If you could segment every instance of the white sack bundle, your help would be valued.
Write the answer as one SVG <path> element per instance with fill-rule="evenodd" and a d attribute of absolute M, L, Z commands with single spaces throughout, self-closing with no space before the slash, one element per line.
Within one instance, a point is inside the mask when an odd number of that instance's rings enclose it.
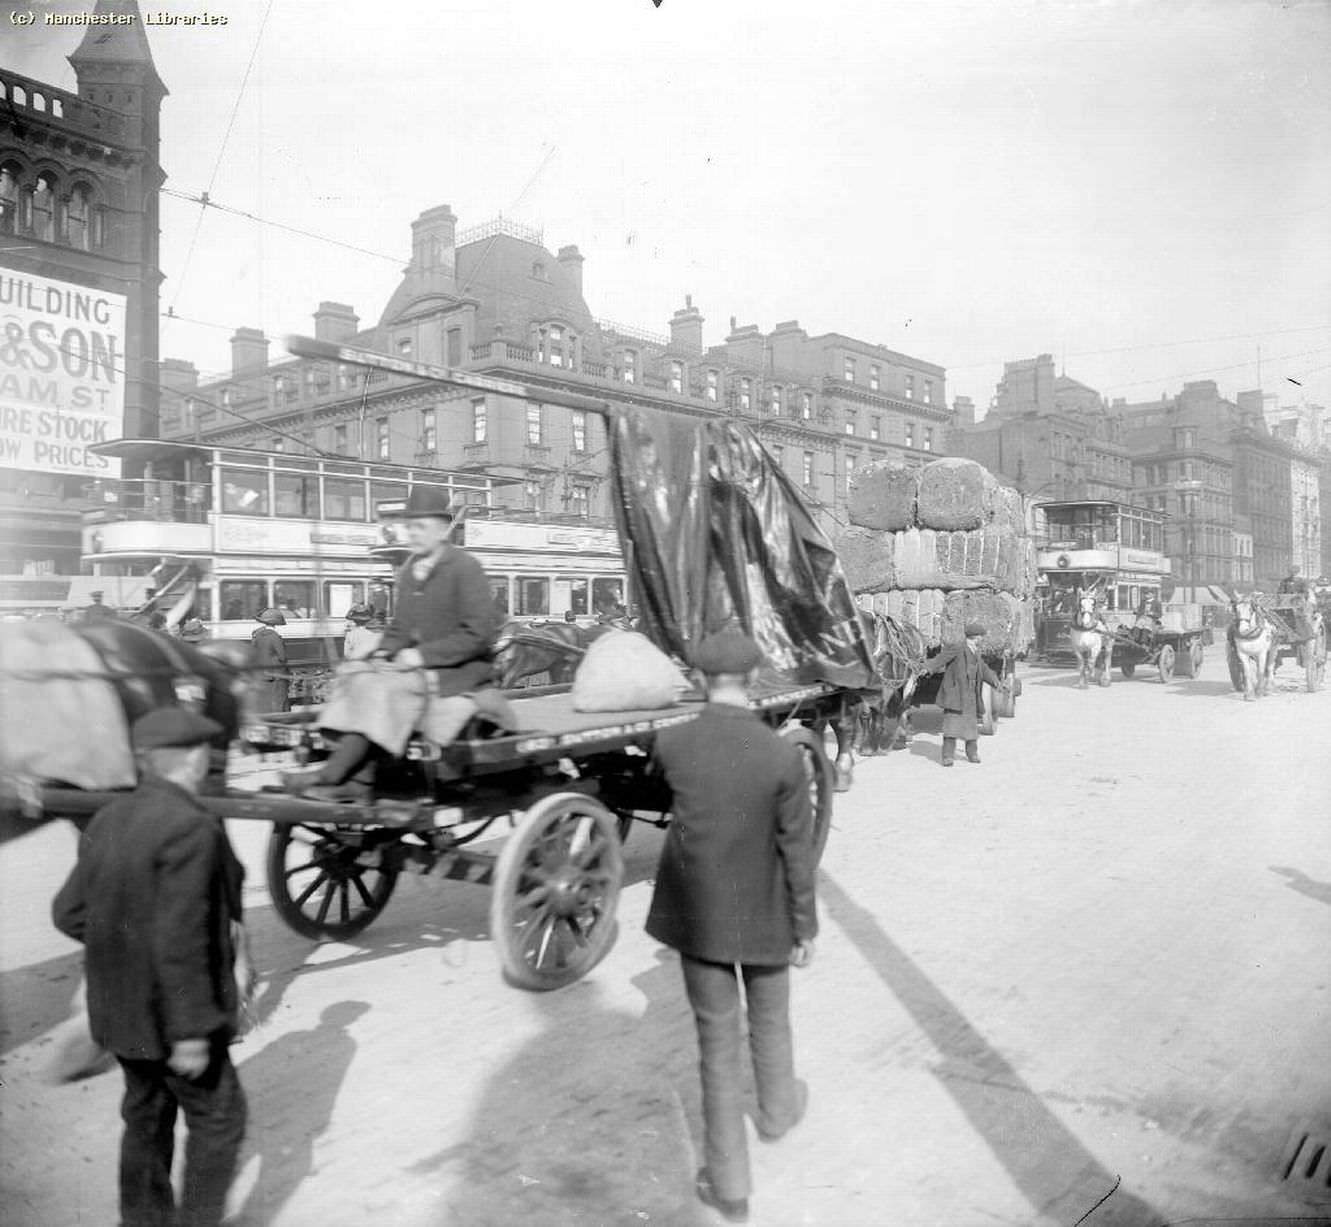
<path fill-rule="evenodd" d="M 573 708 L 581 712 L 617 712 L 635 710 L 652 710 L 671 706 L 690 686 L 679 668 L 644 636 L 635 632 L 614 630 L 606 633 L 593 642 L 576 671 L 572 687 Z"/>

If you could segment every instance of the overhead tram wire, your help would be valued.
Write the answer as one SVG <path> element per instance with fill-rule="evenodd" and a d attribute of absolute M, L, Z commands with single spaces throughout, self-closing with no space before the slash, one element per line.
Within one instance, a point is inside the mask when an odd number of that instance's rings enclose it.
<path fill-rule="evenodd" d="M 173 310 L 183 291 L 199 236 L 208 199 L 214 186 L 263 37 L 275 0 L 268 0 L 258 33 L 247 64 L 208 183 L 200 198 L 201 206 L 171 304 Z M 161 192 L 171 194 L 170 189 L 162 187 Z"/>

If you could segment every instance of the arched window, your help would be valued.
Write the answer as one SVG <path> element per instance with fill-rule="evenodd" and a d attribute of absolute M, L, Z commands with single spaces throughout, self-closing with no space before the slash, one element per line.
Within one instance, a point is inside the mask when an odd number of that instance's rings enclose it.
<path fill-rule="evenodd" d="M 63 103 L 61 99 L 53 97 L 51 107 L 53 116 L 58 118 L 63 117 Z"/>
<path fill-rule="evenodd" d="M 98 206 L 93 208 L 91 218 L 91 248 L 100 250 L 106 243 L 106 212 L 104 207 Z"/>
<path fill-rule="evenodd" d="M 71 246 L 86 251 L 89 244 L 89 217 L 91 209 L 91 191 L 85 184 L 77 184 L 70 193 L 65 212 L 65 239 Z"/>
<path fill-rule="evenodd" d="M 8 162 L 0 165 L 0 233 L 13 234 L 18 227 L 18 220 L 20 196 L 19 185 L 19 177 L 21 170 L 17 163 Z"/>
<path fill-rule="evenodd" d="M 16 105 L 23 106 L 27 104 L 27 97 L 26 92 L 23 87 L 16 85 L 13 88 L 13 100 Z"/>
<path fill-rule="evenodd" d="M 32 106 L 34 110 L 41 112 L 46 112 L 46 98 L 42 93 L 34 91 L 32 98 Z"/>
<path fill-rule="evenodd" d="M 32 197 L 32 227 L 34 236 L 42 241 L 55 242 L 56 181 L 49 172 L 44 172 L 38 177 Z"/>

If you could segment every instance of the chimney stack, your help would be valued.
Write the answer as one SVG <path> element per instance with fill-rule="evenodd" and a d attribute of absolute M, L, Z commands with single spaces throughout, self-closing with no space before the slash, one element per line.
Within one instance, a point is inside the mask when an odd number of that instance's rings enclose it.
<path fill-rule="evenodd" d="M 269 341 L 260 329 L 243 327 L 237 329 L 231 340 L 233 378 L 263 370 L 268 366 L 268 353 Z"/>
<path fill-rule="evenodd" d="M 562 267 L 569 273 L 579 295 L 583 293 L 583 274 L 582 269 L 584 258 L 576 245 L 568 245 L 560 248 L 557 254 L 557 258 Z"/>
<path fill-rule="evenodd" d="M 316 339 L 336 343 L 345 341 L 353 337 L 359 329 L 359 319 L 350 305 L 331 301 L 322 301 L 314 314 L 315 330 Z"/>
<path fill-rule="evenodd" d="M 701 353 L 703 349 L 702 336 L 702 325 L 705 319 L 693 305 L 691 296 L 686 296 L 685 308 L 675 311 L 670 323 L 672 347 L 692 353 Z"/>
<path fill-rule="evenodd" d="M 441 273 L 451 276 L 455 271 L 456 227 L 457 217 L 446 203 L 424 212 L 412 223 L 412 265 L 418 273 Z"/>

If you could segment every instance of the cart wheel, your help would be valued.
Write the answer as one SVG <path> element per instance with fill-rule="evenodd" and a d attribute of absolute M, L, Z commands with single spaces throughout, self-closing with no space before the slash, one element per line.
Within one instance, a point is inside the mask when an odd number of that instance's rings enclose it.
<path fill-rule="evenodd" d="M 1168 683 L 1173 677 L 1176 660 L 1176 654 L 1174 648 L 1167 643 L 1160 650 L 1157 662 L 1157 670 L 1162 683 Z"/>
<path fill-rule="evenodd" d="M 994 697 L 992 688 L 986 683 L 982 688 L 982 710 L 979 714 L 979 731 L 982 736 L 993 736 L 997 730 L 997 722 L 994 707 Z"/>
<path fill-rule="evenodd" d="M 391 898 L 397 879 L 397 871 L 361 861 L 377 860 L 374 849 L 367 850 L 356 831 L 354 840 L 332 827 L 301 825 L 275 825 L 269 840 L 267 858 L 268 889 L 278 915 L 295 933 L 317 940 L 344 940 L 362 931 L 378 916 Z"/>
<path fill-rule="evenodd" d="M 625 870 L 616 816 L 597 800 L 580 794 L 564 792 L 545 797 L 532 806 L 504 845 L 497 862 L 491 900 L 490 927 L 507 979 L 517 987 L 546 992 L 572 983 L 592 969 L 610 949 L 616 933 L 615 910 Z"/>
<path fill-rule="evenodd" d="M 1125 662 L 1120 665 L 1120 669 L 1124 678 L 1130 679 L 1134 676 L 1136 667 L 1136 662 Z"/>
<path fill-rule="evenodd" d="M 788 740 L 800 751 L 808 782 L 813 817 L 814 865 L 820 863 L 828 839 L 835 786 L 835 772 L 816 734 L 805 726 L 793 724 L 782 731 L 782 736 Z"/>
<path fill-rule="evenodd" d="M 1237 651 L 1232 642 L 1228 642 L 1226 653 L 1227 666 L 1233 689 L 1241 694 L 1245 689 L 1245 681 L 1243 665 L 1239 659 Z"/>

